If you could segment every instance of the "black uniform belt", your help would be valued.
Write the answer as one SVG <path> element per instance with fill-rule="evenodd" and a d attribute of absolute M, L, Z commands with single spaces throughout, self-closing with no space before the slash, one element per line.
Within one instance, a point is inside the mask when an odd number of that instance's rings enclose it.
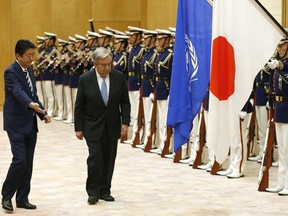
<path fill-rule="evenodd" d="M 138 73 L 134 72 L 130 72 L 129 71 L 128 76 L 138 76 Z"/>
<path fill-rule="evenodd" d="M 269 87 L 270 85 L 270 83 L 256 82 L 256 87 L 264 87 L 265 86 Z"/>
<path fill-rule="evenodd" d="M 145 80 L 151 79 L 154 77 L 152 75 L 148 76 L 150 75 L 143 75 L 142 74 L 141 79 L 147 79 Z"/>
<path fill-rule="evenodd" d="M 288 97 L 280 96 L 276 96 L 275 99 L 277 102 L 288 102 Z"/>
<path fill-rule="evenodd" d="M 170 80 L 169 77 L 156 77 L 156 81 L 169 81 Z"/>

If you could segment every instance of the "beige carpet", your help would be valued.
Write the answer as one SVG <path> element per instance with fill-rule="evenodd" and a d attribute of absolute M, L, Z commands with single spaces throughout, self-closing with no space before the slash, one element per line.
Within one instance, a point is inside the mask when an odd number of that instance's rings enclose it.
<path fill-rule="evenodd" d="M 258 192 L 258 180 L 259 164 L 254 162 L 248 162 L 245 177 L 238 179 L 230 179 L 226 177 L 214 176 L 203 170 L 196 170 L 185 164 L 174 164 L 171 159 L 165 159 L 155 154 L 147 153 L 126 144 L 119 144 L 118 153 L 112 187 L 112 194 L 115 198 L 116 202 L 108 202 L 100 201 L 94 206 L 87 205 L 87 195 L 85 189 L 87 148 L 84 141 L 79 141 L 75 138 L 72 126 L 59 122 L 54 121 L 50 124 L 39 123 L 40 131 L 36 150 L 30 202 L 37 205 L 37 210 L 27 210 L 15 208 L 15 200 L 13 200 L 15 215 L 36 216 L 64 216 L 68 215 L 83 216 L 89 215 L 102 216 L 152 216 L 221 215 L 288 215 L 288 197 L 281 197 L 276 194 Z M 0 186 L 2 186 L 11 158 L 9 142 L 5 131 L 0 130 Z M 276 186 L 276 178 L 277 168 L 270 168 L 270 186 Z M 2 125 L 2 113 L 0 113 L 0 125 Z M 4 211 L 0 210 L 0 215 L 5 215 Z M 227 167 L 227 162 L 222 166 Z"/>

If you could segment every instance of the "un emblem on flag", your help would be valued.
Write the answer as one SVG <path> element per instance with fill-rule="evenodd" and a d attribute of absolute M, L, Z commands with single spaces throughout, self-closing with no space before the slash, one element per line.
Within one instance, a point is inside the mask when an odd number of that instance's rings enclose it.
<path fill-rule="evenodd" d="M 197 75 L 199 67 L 197 54 L 196 53 L 195 47 L 194 47 L 192 42 L 187 35 L 186 33 L 185 35 L 185 49 L 186 65 L 187 79 L 188 77 L 189 90 L 191 93 L 191 86 L 193 81 L 197 81 L 198 80 Z"/>

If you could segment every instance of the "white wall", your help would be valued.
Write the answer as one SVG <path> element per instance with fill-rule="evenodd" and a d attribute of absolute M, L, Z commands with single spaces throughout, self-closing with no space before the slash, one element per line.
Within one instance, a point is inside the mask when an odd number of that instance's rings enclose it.
<path fill-rule="evenodd" d="M 265 7 L 274 17 L 281 25 L 282 23 L 282 0 L 259 0 L 264 7 L 265 5 Z"/>

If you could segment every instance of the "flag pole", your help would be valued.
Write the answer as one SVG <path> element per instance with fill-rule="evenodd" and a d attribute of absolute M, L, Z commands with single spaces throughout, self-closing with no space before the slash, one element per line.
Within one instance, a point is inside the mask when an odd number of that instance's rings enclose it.
<path fill-rule="evenodd" d="M 282 34 L 283 32 L 285 36 L 288 37 L 288 34 L 284 27 L 273 17 L 270 13 L 259 1 L 260 0 L 254 0 L 257 4 L 268 16 L 273 22 L 282 32 Z"/>
<path fill-rule="evenodd" d="M 212 6 L 213 6 L 213 0 L 207 0 L 208 3 Z"/>

